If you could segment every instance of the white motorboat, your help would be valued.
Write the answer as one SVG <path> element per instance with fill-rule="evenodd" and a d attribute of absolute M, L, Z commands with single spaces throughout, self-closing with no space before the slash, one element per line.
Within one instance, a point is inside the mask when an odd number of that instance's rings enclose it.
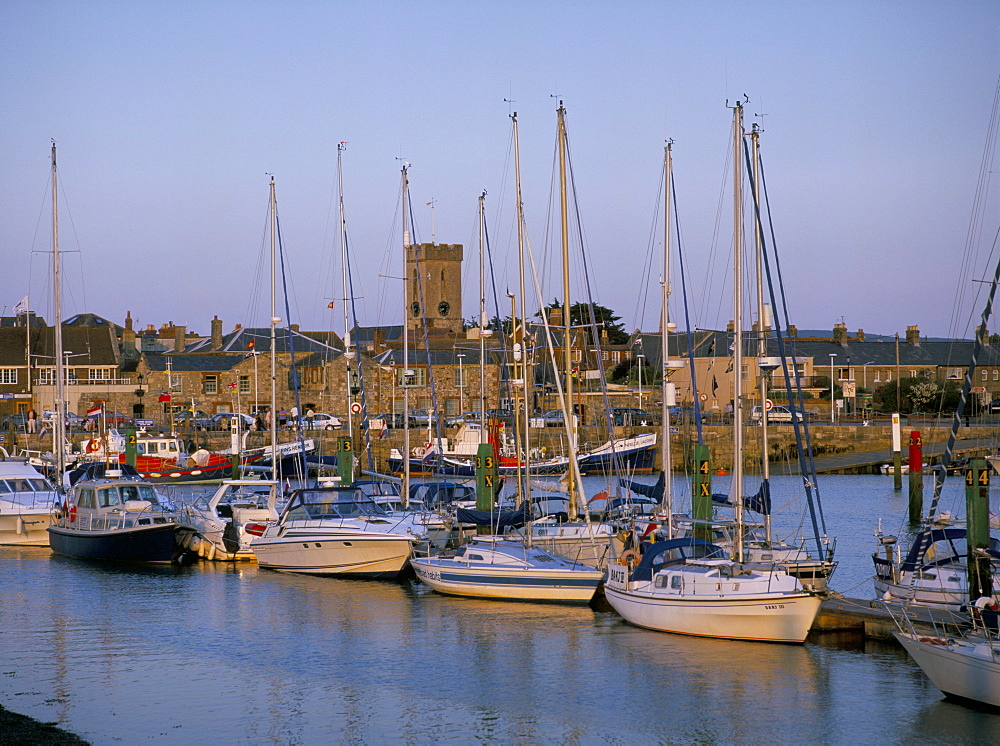
<path fill-rule="evenodd" d="M 961 633 L 950 627 L 947 634 L 940 634 L 936 628 L 932 633 L 921 632 L 913 627 L 904 611 L 895 618 L 901 629 L 893 634 L 936 687 L 947 696 L 1000 708 L 1000 638 L 997 631 L 997 601 L 990 597 L 979 598 L 972 609 L 972 629 Z"/>
<path fill-rule="evenodd" d="M 404 506 L 399 484 L 393 481 L 375 480 L 361 480 L 353 483 L 386 511 L 390 517 L 401 519 L 410 518 L 426 535 L 431 547 L 439 550 L 444 548 L 452 538 L 454 520 L 430 509 L 423 501 L 419 495 L 429 495 L 431 491 L 418 489 L 424 485 L 411 484 L 408 505 Z"/>
<path fill-rule="evenodd" d="M 211 493 L 197 498 L 182 510 L 184 522 L 197 532 L 189 541 L 188 548 L 200 557 L 209 560 L 252 560 L 256 558 L 248 545 L 257 536 L 246 532 L 247 525 L 269 524 L 278 521 L 277 504 L 278 482 L 269 480 L 227 480 Z"/>
<path fill-rule="evenodd" d="M 419 579 L 436 591 L 450 595 L 495 599 L 568 603 L 589 603 L 603 577 L 603 573 L 591 567 L 559 558 L 538 548 L 497 536 L 480 536 L 451 553 L 430 557 L 414 557 L 411 563 Z"/>
<path fill-rule="evenodd" d="M 0 447 L 0 545 L 49 546 L 47 529 L 52 521 L 53 510 L 59 503 L 58 493 L 44 476 L 24 459 L 10 457 L 7 451 Z"/>
<path fill-rule="evenodd" d="M 153 485 L 137 477 L 108 471 L 103 477 L 79 480 L 67 494 L 65 504 L 56 512 L 56 519 L 48 529 L 50 546 L 58 554 L 81 559 L 139 562 L 181 562 L 188 531 L 180 525 L 177 513 L 170 504 L 157 493 Z"/>
<path fill-rule="evenodd" d="M 896 537 L 875 532 L 883 553 L 874 552 L 872 556 L 875 567 L 874 585 L 876 596 L 886 603 L 918 605 L 957 611 L 969 601 L 968 575 L 966 566 L 967 550 L 967 530 L 963 527 L 944 527 L 938 526 L 920 530 L 904 558 Z M 996 559 L 1000 559 L 1000 542 L 991 537 L 988 553 Z M 1000 588 L 1000 571 L 994 570 L 992 579 L 993 587 Z"/>
<path fill-rule="evenodd" d="M 634 625 L 665 632 L 726 639 L 794 643 L 803 642 L 819 610 L 821 599 L 803 588 L 797 579 L 780 570 L 739 563 L 726 559 L 720 547 L 700 540 L 687 538 L 659 542 L 647 548 L 637 565 L 633 565 L 629 551 L 623 555 L 624 564 L 609 564 L 605 592 L 608 601 L 621 616 Z"/>
<path fill-rule="evenodd" d="M 275 570 L 320 575 L 340 575 L 387 578 L 395 577 L 408 563 L 414 542 L 426 543 L 427 536 L 410 517 L 397 518 L 390 515 L 357 487 L 318 487 L 293 491 L 277 522 L 267 527 L 249 544 L 260 566 Z"/>
<path fill-rule="evenodd" d="M 603 569 L 607 567 L 610 557 L 619 555 L 624 550 L 624 545 L 618 533 L 610 523 L 579 521 L 561 521 L 555 516 L 547 516 L 531 522 L 521 528 L 513 529 L 512 534 L 538 548 L 574 563 L 580 563 L 593 568 Z"/>

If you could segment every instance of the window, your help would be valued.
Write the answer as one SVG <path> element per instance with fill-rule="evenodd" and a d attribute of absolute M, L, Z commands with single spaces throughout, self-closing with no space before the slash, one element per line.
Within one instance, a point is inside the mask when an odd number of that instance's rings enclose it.
<path fill-rule="evenodd" d="M 992 373 L 992 381 L 996 381 L 1000 380 L 1000 370 L 993 370 Z"/>
<path fill-rule="evenodd" d="M 4 368 L 0 370 L 0 383 L 5 384 L 18 384 L 18 372 L 16 368 Z"/>
<path fill-rule="evenodd" d="M 838 381 L 847 381 L 852 379 L 849 368 L 838 368 L 836 374 Z"/>
<path fill-rule="evenodd" d="M 874 372 L 874 382 L 876 383 L 880 383 L 881 381 L 881 371 L 880 371 L 876 369 Z"/>
<path fill-rule="evenodd" d="M 909 377 L 913 378 L 917 377 L 917 370 L 913 369 L 912 368 L 909 372 Z"/>
<path fill-rule="evenodd" d="M 204 393 L 207 395 L 213 395 L 218 393 L 218 377 L 215 375 L 206 375 L 203 380 L 204 384 Z"/>
<path fill-rule="evenodd" d="M 239 394 L 250 394 L 251 392 L 250 377 L 247 375 L 239 375 Z"/>
<path fill-rule="evenodd" d="M 949 368 L 947 375 L 947 380 L 960 380 L 962 377 L 962 372 L 960 368 Z"/>
<path fill-rule="evenodd" d="M 981 371 L 981 378 L 983 382 L 984 382 L 988 381 L 989 373 L 989 372 L 985 369 Z"/>
<path fill-rule="evenodd" d="M 407 377 L 410 379 L 404 382 L 403 368 L 397 369 L 397 385 L 403 386 L 407 385 L 411 387 L 420 387 L 426 385 L 426 376 L 427 372 L 426 368 L 415 368 L 410 370 L 414 375 Z"/>
<path fill-rule="evenodd" d="M 89 380 L 112 380 L 111 369 L 105 368 L 93 368 L 89 370 Z"/>
<path fill-rule="evenodd" d="M 37 383 L 40 385 L 53 385 L 55 380 L 55 371 L 51 368 L 43 368 L 38 370 L 38 374 Z"/>
<path fill-rule="evenodd" d="M 459 367 L 454 369 L 455 382 L 455 386 L 459 388 L 465 388 L 468 384 L 469 371 L 467 368 Z"/>

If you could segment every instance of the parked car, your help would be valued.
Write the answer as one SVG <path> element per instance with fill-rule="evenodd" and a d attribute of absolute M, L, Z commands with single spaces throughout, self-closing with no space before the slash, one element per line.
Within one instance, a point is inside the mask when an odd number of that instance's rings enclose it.
<path fill-rule="evenodd" d="M 232 429 L 232 419 L 237 417 L 241 419 L 242 423 L 241 427 L 248 430 L 253 428 L 255 420 L 247 414 L 241 413 L 236 413 L 227 412 L 223 413 L 218 413 L 210 417 L 206 422 L 205 429 L 210 430 L 224 431 Z"/>
<path fill-rule="evenodd" d="M 768 411 L 767 416 L 768 422 L 773 422 L 777 423 L 784 422 L 790 423 L 794 421 L 797 422 L 804 422 L 806 418 L 801 411 L 785 405 L 775 405 Z M 755 421 L 760 421 L 762 416 L 762 407 L 756 404 L 751 411 L 751 419 Z"/>
<path fill-rule="evenodd" d="M 66 426 L 68 430 L 82 430 L 85 420 L 85 418 L 73 412 L 66 412 L 65 416 Z M 55 420 L 55 410 L 51 409 L 45 409 L 42 413 L 39 419 L 38 428 L 44 427 L 52 427 Z"/>
<path fill-rule="evenodd" d="M 183 429 L 206 429 L 211 418 L 204 412 L 200 410 L 186 410 L 186 409 L 174 413 L 174 423 L 176 427 Z"/>
<path fill-rule="evenodd" d="M 539 416 L 533 417 L 529 420 L 529 426 L 536 428 L 554 426 L 564 426 L 564 420 L 563 411 L 560 409 L 553 409 Z"/>
<path fill-rule="evenodd" d="M 993 399 L 990 403 L 988 407 L 989 412 L 994 413 L 1000 412 L 1000 398 L 996 398 L 998 399 Z"/>
<path fill-rule="evenodd" d="M 95 420 L 104 422 L 108 428 L 120 428 L 132 426 L 134 424 L 132 418 L 118 411 L 110 410 L 101 415 L 96 416 Z"/>
<path fill-rule="evenodd" d="M 446 420 L 445 425 L 447 427 L 458 427 L 462 425 L 470 423 L 479 424 L 481 421 L 481 413 L 477 411 L 469 411 L 455 417 L 450 418 Z"/>
<path fill-rule="evenodd" d="M 514 421 L 515 414 L 513 410 L 498 408 L 490 409 L 486 412 L 487 419 L 495 419 L 501 421 L 507 426 L 512 426 Z"/>
<path fill-rule="evenodd" d="M 645 426 L 653 424 L 653 416 L 641 408 L 612 408 L 612 422 L 616 426 Z"/>
<path fill-rule="evenodd" d="M 342 419 L 336 416 L 327 413 L 317 412 L 312 415 L 311 422 L 307 418 L 303 418 L 303 429 L 324 430 L 337 430 L 342 428 Z"/>
<path fill-rule="evenodd" d="M 406 426 L 407 418 L 401 413 L 383 413 L 370 420 L 377 421 L 382 424 L 372 424 L 372 429 L 381 429 L 382 427 L 390 429 L 400 429 Z"/>

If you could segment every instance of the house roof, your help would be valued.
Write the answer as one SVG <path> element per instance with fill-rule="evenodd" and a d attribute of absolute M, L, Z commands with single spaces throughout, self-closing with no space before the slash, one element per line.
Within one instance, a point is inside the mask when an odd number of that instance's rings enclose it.
<path fill-rule="evenodd" d="M 215 352 L 246 353 L 251 350 L 259 353 L 270 352 L 271 334 L 270 327 L 242 327 L 223 336 L 221 348 L 213 350 L 211 337 L 198 339 L 185 347 L 182 354 Z M 315 338 L 323 333 L 305 333 L 278 327 L 275 331 L 276 353 L 289 353 L 293 347 L 296 354 L 305 354 L 319 352 L 337 352 L 337 347 Z M 334 334 L 331 342 L 337 341 Z"/>
<path fill-rule="evenodd" d="M 69 327 L 63 326 L 63 350 L 68 356 L 68 365 L 73 366 L 118 366 L 120 362 L 119 346 L 112 327 Z M 28 330 L 24 327 L 1 327 L 0 332 L 0 365 L 11 366 L 27 366 L 27 352 Z M 55 327 L 31 328 L 30 342 L 33 364 L 40 366 L 54 365 L 55 351 Z"/>

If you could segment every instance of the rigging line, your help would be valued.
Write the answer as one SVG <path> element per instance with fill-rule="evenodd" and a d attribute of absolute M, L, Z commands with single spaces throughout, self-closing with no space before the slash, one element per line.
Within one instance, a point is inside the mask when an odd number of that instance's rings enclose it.
<path fill-rule="evenodd" d="M 357 364 L 361 394 L 360 428 L 364 434 L 366 452 L 368 461 L 369 471 L 374 471 L 375 467 L 372 450 L 370 429 L 367 425 L 368 421 L 367 400 L 367 388 L 365 384 L 364 369 L 362 362 L 362 356 L 357 346 L 357 335 L 358 325 L 356 305 L 356 298 L 354 290 L 353 268 L 350 258 L 349 243 L 345 235 L 345 259 L 347 263 L 347 271 L 350 296 L 349 300 L 355 337 L 355 357 Z M 376 379 L 382 378 L 377 371 L 381 369 L 376 367 Z M 373 355 L 377 357 L 378 351 L 373 348 Z M 350 381 L 344 383 L 349 387 Z M 345 354 L 347 352 L 345 343 Z"/>
<path fill-rule="evenodd" d="M 642 292 L 636 294 L 636 301 L 633 310 L 633 328 L 643 328 L 649 294 L 649 286 L 652 280 L 654 255 L 657 240 L 656 234 L 665 174 L 665 165 L 661 169 L 656 201 L 654 205 L 654 214 L 651 222 L 645 258 L 639 282 Z"/>
<path fill-rule="evenodd" d="M 676 192 L 676 178 L 671 178 L 671 186 L 674 220 L 677 231 L 678 262 L 680 270 L 687 343 L 688 351 L 688 359 L 691 382 L 691 389 L 694 406 L 695 422 L 698 445 L 704 445 L 703 426 L 700 400 L 697 392 L 695 362 L 695 342 L 693 328 L 691 322 L 686 278 L 687 272 L 685 257 L 680 237 L 678 207 Z M 668 351 L 664 350 L 662 355 L 667 355 Z"/>
<path fill-rule="evenodd" d="M 792 422 L 799 453 L 800 468 L 818 553 L 821 559 L 826 559 L 826 551 L 821 539 L 827 532 L 815 473 L 809 429 L 794 416 Z M 775 313 L 775 331 L 788 399 L 796 401 L 800 411 L 804 411 L 804 397 L 796 366 L 794 379 L 798 397 L 793 397 L 792 386 L 781 326 L 782 313 L 787 326 L 788 318 L 787 299 L 785 294 L 777 252 L 774 242 L 774 233 L 772 215 L 768 205 L 768 219 L 775 265 L 781 302 L 781 313 Z M 763 231 L 758 229 L 756 233 L 760 235 L 762 257 L 772 308 L 778 308 L 767 247 Z M 748 179 L 757 228 L 762 225 L 760 200 L 754 179 Z M 753 167 L 748 145 L 744 137 L 743 147 L 748 173 L 753 173 Z M 766 183 L 762 161 L 760 168 L 761 188 L 766 192 Z M 807 470 L 804 452 L 808 454 L 809 465 Z M 817 488 L 814 501 L 812 487 Z M 801 447 L 804 439 L 805 448 Z"/>

